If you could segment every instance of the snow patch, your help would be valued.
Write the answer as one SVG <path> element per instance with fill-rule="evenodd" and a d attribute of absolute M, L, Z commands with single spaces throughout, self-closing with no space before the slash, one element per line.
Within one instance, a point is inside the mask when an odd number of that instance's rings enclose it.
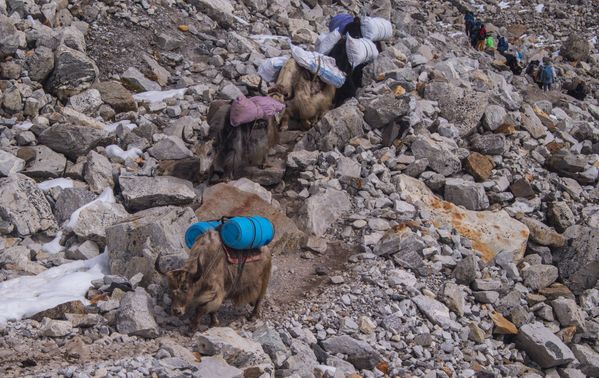
<path fill-rule="evenodd" d="M 108 132 L 110 133 L 114 133 L 119 125 L 121 125 L 126 128 L 130 131 L 138 127 L 137 126 L 136 124 L 131 122 L 128 120 L 124 120 L 119 122 L 118 122 L 106 125 L 105 125 L 104 129 Z"/>
<path fill-rule="evenodd" d="M 131 147 L 126 151 L 125 151 L 117 145 L 108 145 L 105 149 L 107 156 L 112 159 L 117 159 L 122 161 L 131 160 L 135 159 L 141 156 L 143 153 L 139 148 Z"/>
<path fill-rule="evenodd" d="M 45 192 L 55 187 L 59 187 L 63 189 L 69 188 L 73 188 L 74 186 L 74 182 L 72 179 L 68 178 L 57 178 L 55 179 L 49 180 L 39 183 L 38 186 L 41 190 Z"/>
<path fill-rule="evenodd" d="M 98 198 L 86 204 L 74 211 L 68 221 L 65 225 L 65 229 L 71 231 L 75 225 L 78 219 L 80 212 L 84 209 L 92 206 L 96 206 L 100 203 L 116 203 L 114 195 L 111 188 L 105 188 Z"/>
<path fill-rule="evenodd" d="M 164 101 L 170 98 L 182 98 L 187 90 L 185 87 L 181 89 L 177 89 L 164 91 L 152 91 L 144 92 L 133 95 L 134 100 L 138 102 L 157 103 Z"/>
<path fill-rule="evenodd" d="M 83 304 L 88 304 L 85 295 L 91 285 L 91 281 L 102 278 L 108 271 L 108 256 L 106 252 L 89 260 L 79 260 L 49 269 L 35 276 L 26 276 L 13 279 L 0 283 L 0 324 L 5 323 L 10 320 L 19 320 L 63 303 L 76 300 L 80 300 Z"/>
<path fill-rule="evenodd" d="M 20 123 L 15 125 L 14 128 L 25 131 L 29 130 L 33 125 L 33 123 L 29 121 L 25 121 L 27 122 Z"/>
<path fill-rule="evenodd" d="M 60 245 L 60 243 L 63 233 L 62 231 L 59 231 L 54 239 L 51 241 L 42 245 L 42 251 L 51 254 L 55 254 L 60 252 L 64 250 L 64 246 Z"/>
<path fill-rule="evenodd" d="M 508 9 L 510 7 L 510 3 L 506 1 L 501 1 L 498 5 L 499 8 L 503 10 L 504 9 Z"/>
<path fill-rule="evenodd" d="M 543 4 L 537 4 L 539 5 L 535 6 L 535 11 L 538 13 L 542 13 L 544 9 L 545 5 Z"/>

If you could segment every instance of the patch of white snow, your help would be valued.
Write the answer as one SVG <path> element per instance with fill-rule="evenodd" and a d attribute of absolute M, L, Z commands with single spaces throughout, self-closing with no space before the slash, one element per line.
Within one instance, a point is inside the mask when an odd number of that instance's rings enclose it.
<path fill-rule="evenodd" d="M 73 188 L 74 186 L 74 182 L 72 179 L 68 178 L 56 178 L 39 183 L 38 186 L 41 190 L 45 192 L 55 187 L 59 187 L 63 189 L 69 188 Z"/>

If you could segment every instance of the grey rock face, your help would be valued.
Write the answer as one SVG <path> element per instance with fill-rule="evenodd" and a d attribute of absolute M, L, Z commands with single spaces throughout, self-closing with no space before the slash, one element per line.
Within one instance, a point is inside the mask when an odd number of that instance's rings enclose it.
<path fill-rule="evenodd" d="M 444 328 L 458 329 L 461 326 L 451 319 L 448 308 L 440 302 L 434 299 L 424 295 L 419 295 L 411 299 L 420 311 L 425 314 L 430 321 Z"/>
<path fill-rule="evenodd" d="M 486 134 L 484 135 L 477 135 L 471 139 L 470 143 L 471 149 L 482 154 L 491 155 L 502 155 L 505 150 L 505 137 L 500 134 Z"/>
<path fill-rule="evenodd" d="M 0 149 L 0 176 L 5 177 L 23 170 L 25 166 L 25 161 L 21 159 L 10 153 Z"/>
<path fill-rule="evenodd" d="M 96 196 L 92 193 L 82 188 L 65 188 L 58 196 L 54 208 L 54 212 L 58 223 L 61 224 L 68 219 L 75 210 L 88 203 L 94 200 Z"/>
<path fill-rule="evenodd" d="M 128 209 L 136 211 L 158 206 L 177 205 L 183 205 L 191 203 L 196 197 L 192 184 L 188 181 L 174 177 L 166 176 L 149 177 L 143 176 L 120 176 L 119 182 L 126 205 Z"/>
<path fill-rule="evenodd" d="M 105 146 L 112 142 L 113 138 L 106 130 L 92 127 L 72 125 L 73 124 L 55 124 L 42 132 L 39 137 L 40 142 L 55 151 L 62 153 L 74 161 L 78 156 L 85 155 L 91 150 L 98 146 Z"/>
<path fill-rule="evenodd" d="M 534 265 L 527 268 L 522 272 L 525 284 L 533 290 L 538 290 L 546 287 L 550 285 L 557 280 L 558 276 L 558 270 L 555 266 L 551 265 L 537 264 L 539 265 Z"/>
<path fill-rule="evenodd" d="M 61 177 L 65 170 L 67 161 L 64 155 L 55 152 L 46 146 L 41 145 L 39 146 L 21 148 L 17 153 L 19 155 L 30 155 L 34 156 L 31 160 L 27 161 L 26 167 L 22 174 L 24 174 L 35 179 L 41 180 Z"/>
<path fill-rule="evenodd" d="M 409 97 L 404 97 L 396 98 L 392 93 L 380 96 L 374 96 L 370 98 L 360 99 L 361 105 L 365 107 L 364 114 L 364 121 L 373 128 L 378 129 L 383 127 L 408 113 L 409 109 Z"/>
<path fill-rule="evenodd" d="M 588 227 L 574 226 L 566 232 L 565 236 L 572 239 L 562 250 L 560 254 L 561 258 L 558 264 L 560 276 L 566 284 L 574 293 L 578 294 L 585 290 L 594 287 L 599 279 L 599 229 Z"/>
<path fill-rule="evenodd" d="M 74 109 L 79 112 L 84 113 L 93 113 L 102 105 L 102 101 L 100 93 L 97 89 L 92 88 L 87 90 L 69 98 L 69 105 Z"/>
<path fill-rule="evenodd" d="M 97 79 L 99 72 L 95 62 L 81 52 L 65 46 L 61 46 L 55 53 L 55 67 L 47 83 L 47 90 L 62 99 L 64 99 L 79 93 L 91 87 L 92 83 Z"/>
<path fill-rule="evenodd" d="M 460 179 L 451 178 L 445 181 L 445 200 L 449 201 L 457 205 L 462 206 L 470 210 L 483 210 L 489 207 L 489 201 L 484 189 L 480 184 Z"/>
<path fill-rule="evenodd" d="M 195 215 L 190 208 L 164 207 L 158 207 L 141 211 L 124 221 L 106 229 L 106 238 L 109 251 L 109 260 L 112 273 L 129 278 L 140 272 L 144 275 L 142 283 L 145 286 L 151 283 L 161 283 L 162 275 L 155 270 L 156 266 L 163 273 L 179 267 L 171 265 L 181 263 L 189 257 L 185 251 L 184 230 L 192 223 L 196 221 Z"/>
<path fill-rule="evenodd" d="M 573 360 L 574 356 L 571 350 L 550 330 L 540 323 L 536 322 L 530 324 L 526 324 L 520 328 L 517 338 L 519 347 L 525 351 L 533 360 L 543 368 L 549 368 L 567 364 Z"/>
<path fill-rule="evenodd" d="M 194 156 L 192 153 L 186 146 L 182 139 L 174 136 L 170 136 L 166 138 L 159 141 L 147 151 L 151 156 L 159 160 L 178 160 Z"/>
<path fill-rule="evenodd" d="M 112 173 L 112 166 L 109 160 L 104 156 L 94 151 L 90 151 L 87 157 L 87 162 L 84 169 L 84 176 L 87 183 L 89 184 L 90 190 L 96 193 L 101 193 L 106 188 L 114 188 L 114 181 Z"/>
<path fill-rule="evenodd" d="M 73 224 L 69 224 L 68 229 L 84 240 L 92 240 L 103 246 L 106 244 L 106 229 L 111 226 L 127 218 L 129 215 L 123 206 L 117 203 L 108 203 L 99 201 L 82 208 Z"/>
<path fill-rule="evenodd" d="M 50 206 L 43 193 L 37 186 L 34 180 L 20 174 L 16 174 L 9 177 L 0 179 L 0 218 L 8 221 L 15 226 L 16 233 L 20 236 L 28 236 L 40 232 L 52 232 L 56 229 L 57 225 Z"/>
<path fill-rule="evenodd" d="M 356 101 L 348 101 L 343 105 L 326 113 L 322 119 L 309 131 L 305 135 L 296 148 L 300 146 L 309 151 L 315 150 L 326 151 L 330 151 L 337 147 L 343 148 L 352 138 L 363 135 L 363 122 L 362 113 L 358 110 Z"/>
<path fill-rule="evenodd" d="M 21 36 L 23 33 L 17 30 L 9 18 L 1 14 L 0 15 L 0 59 L 13 55 L 21 45 Z"/>
<path fill-rule="evenodd" d="M 457 283 L 462 284 L 468 286 L 475 280 L 478 269 L 478 265 L 475 256 L 471 255 L 466 257 L 459 262 L 454 270 L 454 276 Z"/>
<path fill-rule="evenodd" d="M 422 135 L 419 135 L 414 141 L 411 146 L 412 151 L 416 159 L 427 159 L 431 168 L 436 172 L 445 176 L 449 176 L 461 170 L 461 163 L 459 159 L 448 147 L 441 143 L 436 142 L 430 138 Z"/>
<path fill-rule="evenodd" d="M 325 340 L 322 343 L 323 348 L 328 352 L 334 354 L 340 353 L 346 355 L 347 355 L 347 360 L 359 369 L 372 369 L 382 360 L 382 356 L 366 342 L 355 339 L 347 335 L 340 336 L 336 336 Z"/>
<path fill-rule="evenodd" d="M 590 45 L 585 37 L 576 33 L 572 33 L 565 42 L 562 46 L 560 50 L 560 54 L 567 59 L 574 61 L 585 61 L 589 58 L 590 54 Z"/>
<path fill-rule="evenodd" d="M 62 337 L 66 336 L 70 334 L 72 330 L 72 325 L 69 321 L 59 320 L 53 320 L 45 317 L 41 324 L 41 333 L 43 336 L 54 337 Z"/>
<path fill-rule="evenodd" d="M 34 81 L 43 82 L 50 74 L 53 71 L 55 63 L 54 53 L 49 47 L 41 46 L 36 48 L 33 54 L 27 59 L 29 78 Z"/>
<path fill-rule="evenodd" d="M 564 327 L 572 326 L 573 325 L 583 329 L 585 328 L 585 315 L 581 308 L 577 305 L 575 300 L 561 297 L 551 302 L 551 305 L 561 325 Z"/>
<path fill-rule="evenodd" d="M 489 130 L 493 131 L 499 128 L 504 122 L 505 118 L 507 114 L 506 110 L 502 106 L 494 105 L 489 105 L 485 110 L 483 118 L 483 123 L 485 127 Z"/>
<path fill-rule="evenodd" d="M 573 345 L 572 350 L 574 354 L 580 363 L 581 364 L 580 369 L 583 373 L 591 377 L 595 377 L 599 376 L 599 354 L 586 344 L 580 344 L 578 345 Z"/>
<path fill-rule="evenodd" d="M 140 71 L 133 67 L 129 67 L 121 76 L 121 78 L 125 86 L 131 90 L 136 92 L 157 91 L 161 91 L 161 86 L 157 83 L 153 81 L 146 78 Z"/>
<path fill-rule="evenodd" d="M 139 336 L 146 338 L 156 338 L 159 334 L 159 329 L 152 313 L 150 299 L 143 288 L 137 287 L 135 291 L 126 293 L 121 302 L 117 319 L 117 328 L 120 333 Z"/>
<path fill-rule="evenodd" d="M 547 131 L 546 127 L 543 124 L 530 105 L 524 104 L 522 107 L 522 111 L 521 115 L 522 119 L 521 122 L 521 126 L 527 131 L 528 131 L 533 138 L 538 139 L 546 135 Z"/>
<path fill-rule="evenodd" d="M 351 203 L 349 197 L 346 192 L 340 191 L 329 187 L 326 191 L 312 196 L 306 201 L 302 211 L 304 215 L 304 222 L 307 230 L 317 236 L 323 236 L 332 224 L 345 212 L 351 210 Z"/>

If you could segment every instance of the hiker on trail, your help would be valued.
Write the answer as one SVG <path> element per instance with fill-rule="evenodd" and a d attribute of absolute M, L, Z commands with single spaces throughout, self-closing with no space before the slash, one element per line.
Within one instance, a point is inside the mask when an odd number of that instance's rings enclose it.
<path fill-rule="evenodd" d="M 465 31 L 467 36 L 470 36 L 471 34 L 472 28 L 475 22 L 475 20 L 474 16 L 472 12 L 467 12 L 464 17 L 465 25 Z"/>
<path fill-rule="evenodd" d="M 506 59 L 506 64 L 510 69 L 514 75 L 519 75 L 521 74 L 523 69 L 520 63 L 517 59 L 516 56 L 507 52 L 502 53 L 502 54 Z"/>
<path fill-rule="evenodd" d="M 493 36 L 489 33 L 488 33 L 485 39 L 485 48 L 488 49 L 495 49 L 495 44 Z"/>
<path fill-rule="evenodd" d="M 555 70 L 550 59 L 548 58 L 544 58 L 543 63 L 540 67 L 540 82 L 542 83 L 542 87 L 544 91 L 548 91 L 552 90 L 552 85 L 555 81 Z"/>
<path fill-rule="evenodd" d="M 485 48 L 485 41 L 487 37 L 487 32 L 486 28 L 484 24 L 483 25 L 482 23 L 477 36 L 477 42 L 476 47 L 479 51 L 483 51 Z"/>
<path fill-rule="evenodd" d="M 502 53 L 506 52 L 509 48 L 509 44 L 507 40 L 504 36 L 499 36 L 498 39 L 497 50 L 501 53 Z"/>
<path fill-rule="evenodd" d="M 470 39 L 472 47 L 476 48 L 479 40 L 479 33 L 482 25 L 480 21 L 476 19 L 472 25 L 470 32 Z"/>

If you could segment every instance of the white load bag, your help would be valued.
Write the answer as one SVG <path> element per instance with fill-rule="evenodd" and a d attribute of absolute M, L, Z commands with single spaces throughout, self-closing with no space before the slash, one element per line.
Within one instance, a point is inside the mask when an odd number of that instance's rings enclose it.
<path fill-rule="evenodd" d="M 341 39 L 342 37 L 338 29 L 336 29 L 331 32 L 320 34 L 317 38 L 316 42 L 315 47 L 316 52 L 327 55 Z"/>
<path fill-rule="evenodd" d="M 257 71 L 259 75 L 264 81 L 269 82 L 275 82 L 281 69 L 285 64 L 289 58 L 289 56 L 282 56 L 280 57 L 275 57 L 264 60 L 260 65 Z"/>
<path fill-rule="evenodd" d="M 308 70 L 312 73 L 318 75 L 321 80 L 326 83 L 334 86 L 339 89 L 345 83 L 345 74 L 336 66 L 336 62 L 334 58 L 315 52 L 309 52 L 298 46 L 291 45 L 292 58 L 302 67 Z"/>
<path fill-rule="evenodd" d="M 346 49 L 348 60 L 354 69 L 358 66 L 364 63 L 367 63 L 375 59 L 378 55 L 378 50 L 375 44 L 371 40 L 364 38 L 356 39 L 352 38 L 348 33 L 346 36 Z"/>
<path fill-rule="evenodd" d="M 363 37 L 375 42 L 380 41 L 391 39 L 393 35 L 392 25 L 391 22 L 383 18 L 377 17 L 363 17 L 361 20 L 361 31 Z"/>

